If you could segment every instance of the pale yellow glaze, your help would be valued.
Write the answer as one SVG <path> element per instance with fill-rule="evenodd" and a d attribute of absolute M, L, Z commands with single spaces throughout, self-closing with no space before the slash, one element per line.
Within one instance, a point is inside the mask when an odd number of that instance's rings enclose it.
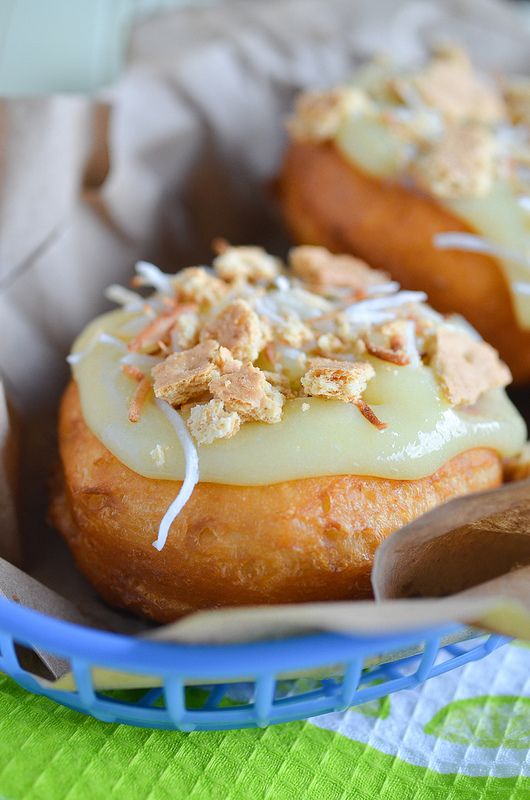
<path fill-rule="evenodd" d="M 518 453 L 526 438 L 525 424 L 503 391 L 496 391 L 484 396 L 473 409 L 456 411 L 442 398 L 433 374 L 428 367 L 397 367 L 377 359 L 371 359 L 377 375 L 370 383 L 364 397 L 389 427 L 381 431 L 372 426 L 354 406 L 337 401 L 309 398 L 287 401 L 282 421 L 275 425 L 248 422 L 233 438 L 198 448 L 201 481 L 245 485 L 266 484 L 314 476 L 342 474 L 356 474 L 405 479 L 414 479 L 431 474 L 457 453 L 476 447 L 491 447 L 506 457 Z M 137 473 L 153 478 L 182 479 L 184 472 L 184 461 L 181 447 L 175 431 L 153 402 L 148 402 L 138 423 L 129 423 L 127 416 L 128 405 L 135 383 L 121 373 L 119 361 L 124 353 L 117 345 L 98 341 L 102 331 L 117 336 L 131 328 L 132 314 L 117 310 L 96 319 L 76 341 L 73 352 L 83 356 L 72 368 L 79 387 L 85 420 L 93 432 L 115 456 Z M 165 462 L 159 466 L 151 454 L 158 444 L 163 448 Z M 308 410 L 302 411 L 302 403 L 310 405 Z"/>
<path fill-rule="evenodd" d="M 487 197 L 448 199 L 438 198 L 438 202 L 454 212 L 456 216 L 468 223 L 475 232 L 495 244 L 508 248 L 524 257 L 530 256 L 530 217 L 521 207 L 511 186 L 504 182 L 498 182 Z M 342 155 L 369 174 L 382 179 L 401 179 L 407 155 L 407 144 L 376 119 L 365 117 L 352 117 L 345 121 L 335 139 L 335 144 Z M 530 268 L 507 259 L 498 259 L 511 290 L 514 281 L 530 282 Z M 512 291 L 513 304 L 521 328 L 530 329 L 530 296 Z"/>

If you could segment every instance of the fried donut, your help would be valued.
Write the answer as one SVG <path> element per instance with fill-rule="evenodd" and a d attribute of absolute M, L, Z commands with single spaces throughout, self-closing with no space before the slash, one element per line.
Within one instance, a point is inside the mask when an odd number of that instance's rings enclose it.
<path fill-rule="evenodd" d="M 406 288 L 422 288 L 428 295 L 433 306 L 442 313 L 459 312 L 489 341 L 494 343 L 503 359 L 509 365 L 516 383 L 526 383 L 530 378 L 530 331 L 521 329 L 515 316 L 508 286 L 498 260 L 480 253 L 440 250 L 433 246 L 434 235 L 444 231 L 476 232 L 433 200 L 407 187 L 382 181 L 367 174 L 345 160 L 331 143 L 292 142 L 286 155 L 282 173 L 281 194 L 284 216 L 290 232 L 296 242 L 323 246 L 336 253 L 354 253 L 378 268 L 385 269 Z"/>
<path fill-rule="evenodd" d="M 59 430 L 64 479 L 52 502 L 52 519 L 72 550 L 79 568 L 106 601 L 160 622 L 168 622 L 197 609 L 229 606 L 363 598 L 371 596 L 370 573 L 376 548 L 390 533 L 439 504 L 460 495 L 498 486 L 502 479 L 501 459 L 493 450 L 474 448 L 453 458 L 432 475 L 412 482 L 351 475 L 309 478 L 264 486 L 240 486 L 200 483 L 172 526 L 171 535 L 161 554 L 152 547 L 163 510 L 171 503 L 179 486 L 175 482 L 147 479 L 124 466 L 91 432 L 84 421 L 76 385 L 72 382 L 66 391 L 61 406 Z"/>
<path fill-rule="evenodd" d="M 59 437 L 62 472 L 51 503 L 51 518 L 68 544 L 80 569 L 107 602 L 159 622 L 168 622 L 194 610 L 224 606 L 363 598 L 370 596 L 370 573 L 376 546 L 393 531 L 442 502 L 462 494 L 497 486 L 502 480 L 502 458 L 519 453 L 525 438 L 524 424 L 502 390 L 511 376 L 493 349 L 472 337 L 459 323 L 445 323 L 423 303 L 422 294 L 398 292 L 386 276 L 349 257 L 336 257 L 317 248 L 297 248 L 290 254 L 291 272 L 258 248 L 226 248 L 214 262 L 216 275 L 197 267 L 169 277 L 152 267 L 148 277 L 159 291 L 136 306 L 130 292 L 122 293 L 126 308 L 96 319 L 77 341 L 70 357 L 75 377 L 66 390 L 60 408 Z M 198 470 L 190 488 L 194 454 L 198 456 Z"/>
<path fill-rule="evenodd" d="M 525 211 L 517 201 L 528 193 L 522 167 L 530 152 L 509 139 L 511 107 L 493 86 L 482 83 L 462 53 L 440 54 L 416 75 L 400 72 L 388 65 L 363 77 L 353 87 L 302 96 L 291 124 L 292 138 L 285 157 L 280 180 L 280 198 L 287 227 L 296 242 L 324 246 L 335 252 L 356 254 L 375 267 L 389 271 L 405 288 L 425 289 L 434 308 L 443 313 L 460 312 L 497 350 L 510 367 L 516 384 L 530 381 L 530 284 L 528 280 L 530 236 Z M 380 152 L 381 166 L 376 162 L 376 142 L 396 150 Z M 529 122 L 516 116 L 518 131 Z M 475 106 L 477 91 L 482 99 L 479 112 Z M 517 262 L 498 256 L 512 253 Z M 456 81 L 464 85 L 461 92 L 454 90 Z M 413 106 L 414 97 L 421 99 L 422 105 Z"/>

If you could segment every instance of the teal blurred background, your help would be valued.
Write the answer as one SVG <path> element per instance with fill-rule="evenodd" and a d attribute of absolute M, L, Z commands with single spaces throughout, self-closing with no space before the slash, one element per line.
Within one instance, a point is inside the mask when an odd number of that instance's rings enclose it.
<path fill-rule="evenodd" d="M 120 73 L 133 25 L 149 15 L 164 10 L 187 6 L 196 7 L 214 5 L 232 0 L 0 0 L 0 95 L 6 96 L 72 92 L 92 92 L 113 82 Z M 521 18 L 530 28 L 530 0 L 504 0 L 521 14 Z M 282 0 L 239 0 L 242 6 L 249 2 L 278 3 Z M 473 0 L 460 0 L 461 5 L 473 6 Z M 418 9 L 423 3 L 417 0 Z M 378 0 L 373 0 L 375 10 Z M 401 0 L 395 0 L 397 8 Z"/>
<path fill-rule="evenodd" d="M 132 25 L 139 19 L 159 10 L 192 5 L 213 5 L 212 0 L 0 0 L 0 95 L 38 94 L 42 93 L 92 91 L 113 81 L 119 73 Z"/>

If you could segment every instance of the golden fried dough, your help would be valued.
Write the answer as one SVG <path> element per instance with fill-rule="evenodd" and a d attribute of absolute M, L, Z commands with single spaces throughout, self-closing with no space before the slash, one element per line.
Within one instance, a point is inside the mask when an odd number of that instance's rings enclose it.
<path fill-rule="evenodd" d="M 223 606 L 362 598 L 370 595 L 370 572 L 376 546 L 391 532 L 440 503 L 462 494 L 492 487 L 502 482 L 500 457 L 489 449 L 474 449 L 457 456 L 431 476 L 419 480 L 403 481 L 348 475 L 296 480 L 267 486 L 239 486 L 198 483 L 190 499 L 173 524 L 166 546 L 160 553 L 153 546 L 161 517 L 178 492 L 179 482 L 148 479 L 128 469 L 91 433 L 84 421 L 77 387 L 72 381 L 64 394 L 60 414 L 59 435 L 64 481 L 52 500 L 51 517 L 68 543 L 82 572 L 109 603 L 126 608 L 160 622 L 167 622 L 193 610 Z"/>
<path fill-rule="evenodd" d="M 510 368 L 517 384 L 530 381 L 530 331 L 522 330 L 517 324 L 506 278 L 495 258 L 476 253 L 435 249 L 432 241 L 435 234 L 444 231 L 473 232 L 471 228 L 432 199 L 410 188 L 369 176 L 343 158 L 333 144 L 295 141 L 290 146 L 284 163 L 280 186 L 284 216 L 294 238 L 298 243 L 322 245 L 335 252 L 355 254 L 366 260 L 373 267 L 386 270 L 406 288 L 422 289 L 428 294 L 431 305 L 442 313 L 458 312 L 480 331 L 484 338 L 496 347 Z"/>

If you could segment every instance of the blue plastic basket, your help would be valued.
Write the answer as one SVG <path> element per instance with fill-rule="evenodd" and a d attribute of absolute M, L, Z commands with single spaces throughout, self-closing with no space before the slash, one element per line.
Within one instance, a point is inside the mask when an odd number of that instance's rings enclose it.
<path fill-rule="evenodd" d="M 244 644 L 202 645 L 163 643 L 94 630 L 55 619 L 20 606 L 6 599 L 0 599 L 0 668 L 24 688 L 101 720 L 138 726 L 187 731 L 200 731 L 264 726 L 306 718 L 351 707 L 415 685 L 470 661 L 480 659 L 508 640 L 502 637 L 469 630 L 455 624 L 398 635 L 350 636 L 326 633 Z M 40 650 L 69 660 L 74 678 L 72 690 L 60 690 L 40 682 L 22 666 L 24 648 Z M 95 689 L 92 670 L 95 666 L 134 675 L 152 675 L 152 688 L 114 692 Z"/>

